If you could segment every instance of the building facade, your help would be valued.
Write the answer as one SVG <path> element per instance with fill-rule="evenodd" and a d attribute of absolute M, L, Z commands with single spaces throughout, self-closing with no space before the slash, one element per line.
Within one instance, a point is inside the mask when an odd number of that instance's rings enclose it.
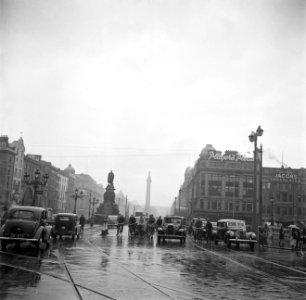
<path fill-rule="evenodd" d="M 24 170 L 24 162 L 25 148 L 24 143 L 22 138 L 18 139 L 20 140 L 14 141 L 9 145 L 13 148 L 14 148 L 15 154 L 15 159 L 14 166 L 13 181 L 11 194 L 12 204 L 21 204 L 22 202 L 23 191 L 22 187 Z"/>
<path fill-rule="evenodd" d="M 202 151 L 193 168 L 188 168 L 185 173 L 185 180 L 171 209 L 173 213 L 185 215 L 189 218 L 200 216 L 215 221 L 222 218 L 231 218 L 244 219 L 248 224 L 252 224 L 253 212 L 254 208 L 256 211 L 256 217 L 260 223 L 267 221 L 289 222 L 288 223 L 305 221 L 305 214 L 306 174 L 305 169 L 266 168 L 261 166 L 261 159 L 257 159 L 258 163 L 256 170 L 257 182 L 257 196 L 254 203 L 254 158 L 244 156 L 235 151 L 227 151 L 223 154 L 215 149 L 212 145 L 207 145 Z"/>
<path fill-rule="evenodd" d="M 16 154 L 13 147 L 10 146 L 8 136 L 0 136 L 0 215 L 2 215 L 4 210 L 8 209 L 12 203 L 12 194 L 13 178 L 15 159 Z"/>

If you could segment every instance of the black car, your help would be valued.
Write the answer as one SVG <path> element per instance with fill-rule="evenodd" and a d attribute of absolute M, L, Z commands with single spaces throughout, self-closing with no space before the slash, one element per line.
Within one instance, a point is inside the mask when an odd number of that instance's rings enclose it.
<path fill-rule="evenodd" d="M 59 236 L 61 240 L 62 236 L 70 236 L 74 239 L 76 236 L 78 240 L 81 233 L 81 226 L 78 222 L 78 218 L 77 214 L 71 213 L 58 213 L 55 218 L 54 220 L 54 224 L 53 228 L 52 235 L 55 240 L 57 236 Z"/>
<path fill-rule="evenodd" d="M 40 207 L 28 206 L 15 206 L 8 211 L 7 218 L 3 226 L 1 227 L 0 234 L 1 247 L 2 251 L 6 251 L 7 245 L 14 243 L 19 247 L 20 243 L 27 242 L 34 243 L 38 251 L 41 241 L 48 244 L 51 236 L 52 227 L 48 218 L 48 211 L 44 208 Z"/>
<path fill-rule="evenodd" d="M 158 227 L 157 230 L 157 241 L 159 244 L 162 238 L 164 242 L 167 239 L 179 239 L 181 243 L 185 243 L 186 239 L 186 220 L 184 217 L 178 216 L 166 216 L 163 221 L 162 226 Z"/>

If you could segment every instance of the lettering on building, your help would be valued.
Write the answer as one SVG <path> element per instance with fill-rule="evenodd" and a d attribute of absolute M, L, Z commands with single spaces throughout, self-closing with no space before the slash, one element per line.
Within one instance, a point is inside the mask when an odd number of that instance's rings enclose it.
<path fill-rule="evenodd" d="M 223 155 L 220 153 L 216 153 L 212 151 L 209 152 L 208 160 L 212 160 L 227 161 L 234 161 L 249 162 L 253 162 L 254 160 L 254 158 L 252 157 L 247 157 L 243 155 L 239 154 L 229 154 Z"/>

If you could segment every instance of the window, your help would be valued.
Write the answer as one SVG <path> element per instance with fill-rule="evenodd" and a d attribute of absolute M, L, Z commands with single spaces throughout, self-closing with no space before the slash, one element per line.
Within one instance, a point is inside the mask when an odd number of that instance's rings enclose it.
<path fill-rule="evenodd" d="M 217 207 L 217 202 L 215 199 L 212 203 L 212 209 L 215 209 L 216 211 Z"/>
<path fill-rule="evenodd" d="M 252 204 L 249 204 L 248 202 L 247 207 L 247 211 L 250 212 L 252 211 Z"/>
<path fill-rule="evenodd" d="M 205 179 L 202 179 L 201 182 L 201 195 L 204 196 L 205 196 Z"/>
<path fill-rule="evenodd" d="M 212 174 L 208 174 L 208 195 L 213 196 L 221 196 L 222 186 L 222 176 L 220 175 Z"/>
<path fill-rule="evenodd" d="M 225 196 L 230 197 L 239 197 L 239 177 L 234 175 L 231 175 L 226 177 L 225 188 Z"/>
<path fill-rule="evenodd" d="M 253 197 L 254 189 L 253 177 L 249 176 L 244 176 L 243 181 L 243 185 L 242 196 L 245 197 Z"/>

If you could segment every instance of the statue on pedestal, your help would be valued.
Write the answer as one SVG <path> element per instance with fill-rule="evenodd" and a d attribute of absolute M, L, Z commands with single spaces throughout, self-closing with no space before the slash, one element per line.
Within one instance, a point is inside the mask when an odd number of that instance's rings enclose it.
<path fill-rule="evenodd" d="M 104 200 L 102 204 L 102 206 L 103 214 L 108 215 L 114 215 L 118 214 L 118 207 L 116 203 L 115 202 L 115 189 L 113 183 L 114 179 L 114 175 L 113 171 L 110 171 L 108 174 L 107 180 L 108 184 L 105 190 L 104 196 Z"/>

